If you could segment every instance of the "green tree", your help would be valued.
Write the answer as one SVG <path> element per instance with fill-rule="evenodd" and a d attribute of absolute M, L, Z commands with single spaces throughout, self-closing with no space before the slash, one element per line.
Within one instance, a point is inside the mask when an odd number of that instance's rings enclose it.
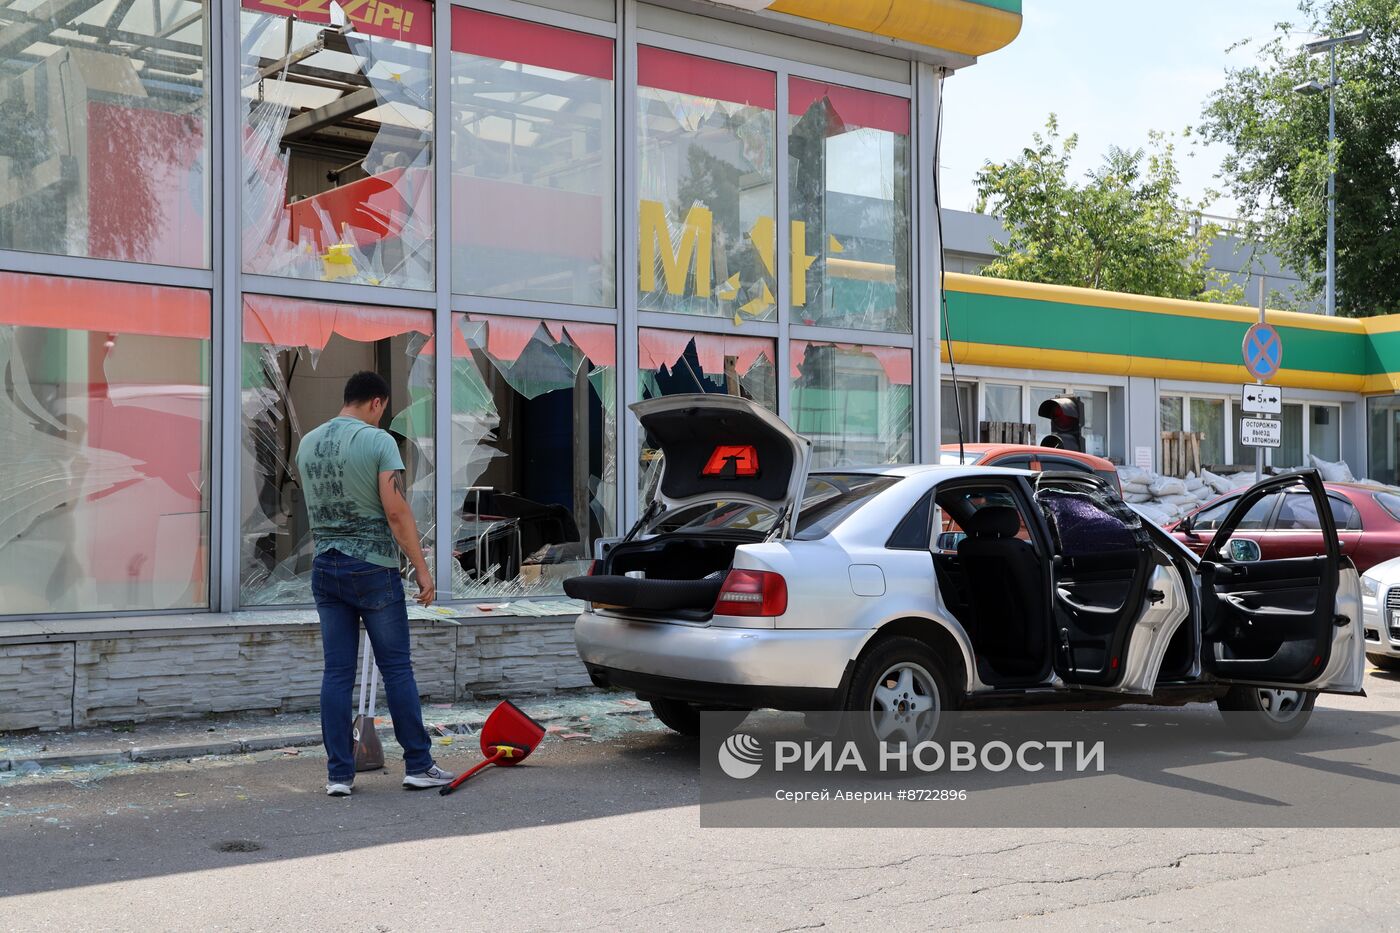
<path fill-rule="evenodd" d="M 1205 137 L 1230 147 L 1222 174 L 1257 240 L 1265 243 L 1304 277 L 1315 297 L 1322 293 L 1325 262 L 1328 156 L 1326 95 L 1301 96 L 1292 89 L 1307 80 L 1328 81 L 1326 56 L 1308 56 L 1299 31 L 1333 36 L 1363 27 L 1372 33 L 1366 45 L 1338 48 L 1337 144 L 1332 154 L 1337 166 L 1337 270 L 1339 315 L 1362 316 L 1400 311 L 1400 78 L 1400 4 L 1393 0 L 1336 0 L 1327 4 L 1306 0 L 1299 7 L 1303 23 L 1277 23 L 1274 36 L 1257 48 L 1254 65 L 1228 70 L 1225 83 L 1207 102 L 1202 129 Z"/>
<path fill-rule="evenodd" d="M 1149 148 L 1130 150 L 1112 146 L 1099 166 L 1078 183 L 1070 178 L 1070 163 L 1078 143 L 1077 135 L 1061 136 L 1056 116 L 1050 115 L 1044 133 L 1033 133 L 1033 144 L 1007 163 L 986 163 L 975 178 L 978 194 L 977 211 L 997 214 L 1009 232 L 1009 240 L 993 244 L 998 258 L 982 270 L 982 275 L 1185 299 L 1240 301 L 1242 288 L 1226 288 L 1223 276 L 1207 266 L 1207 250 L 1220 229 L 1200 220 L 1203 204 L 1184 204 L 1177 192 L 1179 177 L 1173 145 L 1162 133 L 1152 133 Z"/>

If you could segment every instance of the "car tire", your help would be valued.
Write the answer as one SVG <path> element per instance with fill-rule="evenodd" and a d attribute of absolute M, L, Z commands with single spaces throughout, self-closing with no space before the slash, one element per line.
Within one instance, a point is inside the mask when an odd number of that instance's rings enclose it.
<path fill-rule="evenodd" d="M 702 712 L 724 714 L 717 719 L 722 728 L 731 731 L 739 726 L 751 711 L 747 709 L 712 707 L 702 707 L 684 701 L 669 699 L 654 699 L 649 702 L 656 718 L 669 728 L 681 735 L 694 738 L 700 734 Z"/>
<path fill-rule="evenodd" d="M 853 672 L 846 702 L 848 732 L 861 746 L 873 748 L 880 741 L 913 744 L 936 739 L 946 727 L 944 714 L 955 706 L 944 666 L 937 654 L 924 642 L 908 636 L 894 636 L 879 642 L 861 658 Z"/>
<path fill-rule="evenodd" d="M 1255 687 L 1235 686 L 1215 701 L 1227 724 L 1239 736 L 1254 739 L 1285 739 L 1298 735 L 1309 721 L 1317 696 L 1315 692 L 1292 690 L 1273 690 Z"/>
<path fill-rule="evenodd" d="M 1367 654 L 1366 657 L 1368 661 L 1381 671 L 1392 672 L 1400 672 L 1400 658 L 1381 655 L 1377 655 Z"/>

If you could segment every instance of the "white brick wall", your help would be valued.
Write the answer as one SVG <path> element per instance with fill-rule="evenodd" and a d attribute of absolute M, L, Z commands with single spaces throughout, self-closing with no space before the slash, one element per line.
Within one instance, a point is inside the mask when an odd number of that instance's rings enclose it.
<path fill-rule="evenodd" d="M 322 662 L 317 626 L 276 624 L 265 629 L 189 632 L 167 629 L 144 633 L 43 644 L 0 644 L 0 730 L 45 729 L 161 718 L 189 718 L 211 713 L 250 710 L 294 710 L 314 708 L 318 703 Z M 573 648 L 572 619 L 505 618 L 488 624 L 465 623 L 460 626 L 412 622 L 414 666 L 421 695 L 439 702 L 468 697 L 527 696 L 589 685 L 588 677 Z"/>

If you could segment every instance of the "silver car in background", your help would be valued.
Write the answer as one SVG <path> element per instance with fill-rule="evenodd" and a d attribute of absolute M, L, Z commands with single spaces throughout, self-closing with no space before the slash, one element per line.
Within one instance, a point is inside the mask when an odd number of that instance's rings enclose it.
<path fill-rule="evenodd" d="M 1325 505 L 1321 479 L 1313 472 L 1271 478 L 1245 492 L 1201 559 L 1130 509 L 1106 483 L 1090 474 L 1050 474 L 986 467 L 893 466 L 807 472 L 809 444 L 769 411 L 741 398 L 706 395 L 664 397 L 632 406 L 663 465 L 655 498 L 633 530 L 603 553 L 589 576 L 567 580 L 566 590 L 589 605 L 574 626 L 578 651 L 595 684 L 633 690 L 670 728 L 694 734 L 701 709 L 867 710 L 872 735 L 931 736 L 942 710 L 968 706 L 1010 706 L 1031 701 L 1216 702 L 1223 710 L 1251 711 L 1250 730 L 1269 736 L 1292 735 L 1303 727 L 1318 691 L 1360 693 L 1363 670 L 1360 583 L 1331 526 L 1323 529 L 1324 552 L 1310 557 L 1260 561 L 1257 545 L 1231 533 L 1258 499 L 1296 483 Z"/>
<path fill-rule="evenodd" d="M 1371 566 L 1361 577 L 1365 651 L 1366 659 L 1383 671 L 1400 672 L 1400 557 Z"/>

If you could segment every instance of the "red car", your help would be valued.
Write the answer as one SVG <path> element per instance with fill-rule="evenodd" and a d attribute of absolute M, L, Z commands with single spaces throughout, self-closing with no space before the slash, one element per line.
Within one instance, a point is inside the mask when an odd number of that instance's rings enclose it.
<path fill-rule="evenodd" d="M 967 443 L 960 454 L 958 444 L 944 444 L 941 448 L 940 464 L 945 465 L 965 465 L 994 466 L 1032 470 L 1038 472 L 1092 472 L 1109 482 L 1115 491 L 1121 492 L 1121 484 L 1114 464 L 1109 459 L 1086 453 L 1042 446 L 995 443 Z"/>
<path fill-rule="evenodd" d="M 1344 556 L 1349 556 L 1360 573 L 1385 560 L 1400 556 L 1400 489 L 1385 486 L 1349 483 L 1325 483 Z M 1277 492 L 1260 500 L 1243 519 L 1235 536 L 1252 539 L 1259 544 L 1262 560 L 1322 554 L 1321 531 L 1313 501 L 1305 492 Z M 1197 554 L 1204 552 L 1220 523 L 1244 490 L 1238 490 L 1209 502 L 1168 528 L 1171 533 Z"/>

